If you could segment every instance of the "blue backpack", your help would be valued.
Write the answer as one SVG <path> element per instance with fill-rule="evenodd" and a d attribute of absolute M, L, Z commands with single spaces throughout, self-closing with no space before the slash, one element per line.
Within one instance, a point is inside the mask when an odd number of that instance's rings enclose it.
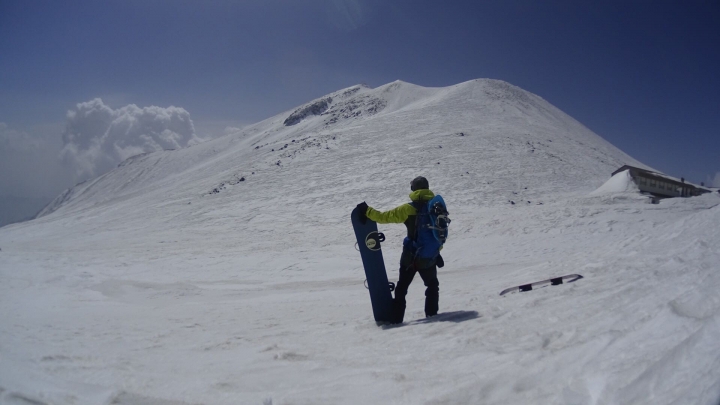
<path fill-rule="evenodd" d="M 451 221 L 448 216 L 447 208 L 443 199 L 439 194 L 426 203 L 424 202 L 412 202 L 417 211 L 416 222 L 416 237 L 413 245 L 415 249 L 415 257 L 422 258 L 433 258 L 437 257 L 441 248 L 447 239 L 448 235 L 448 228 Z"/>

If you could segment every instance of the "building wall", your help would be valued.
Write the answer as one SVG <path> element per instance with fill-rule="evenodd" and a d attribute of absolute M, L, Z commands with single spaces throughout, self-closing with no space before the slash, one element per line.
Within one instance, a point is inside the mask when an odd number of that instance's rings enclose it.
<path fill-rule="evenodd" d="M 641 191 L 643 191 L 661 195 L 665 195 L 671 197 L 676 197 L 681 195 L 680 187 L 674 185 L 669 182 L 665 182 L 653 179 L 650 179 L 640 176 L 635 177 L 635 181 Z"/>
<path fill-rule="evenodd" d="M 667 197 L 685 197 L 696 196 L 712 191 L 707 189 L 698 187 L 692 184 L 683 182 L 679 180 L 673 180 L 646 170 L 626 165 L 612 173 L 614 175 L 624 170 L 628 170 L 635 183 L 642 192 L 650 193 L 660 198 Z"/>

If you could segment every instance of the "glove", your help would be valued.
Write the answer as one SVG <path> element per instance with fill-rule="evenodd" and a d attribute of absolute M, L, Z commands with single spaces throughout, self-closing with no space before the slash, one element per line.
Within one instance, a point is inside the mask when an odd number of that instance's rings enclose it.
<path fill-rule="evenodd" d="M 441 255 L 439 253 L 436 259 L 436 264 L 438 268 L 440 268 L 444 267 L 444 261 Z"/>
<path fill-rule="evenodd" d="M 368 205 L 363 200 L 363 202 L 357 205 L 358 212 L 359 218 L 360 223 L 364 225 L 367 221 L 367 218 L 366 214 L 368 207 Z"/>

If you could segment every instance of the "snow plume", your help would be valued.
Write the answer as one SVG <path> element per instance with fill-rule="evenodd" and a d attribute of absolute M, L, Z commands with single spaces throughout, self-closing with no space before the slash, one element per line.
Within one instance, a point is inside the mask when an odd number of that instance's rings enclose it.
<path fill-rule="evenodd" d="M 717 172 L 712 180 L 709 182 L 712 188 L 713 187 L 720 188 L 720 172 Z"/>
<path fill-rule="evenodd" d="M 90 101 L 77 104 L 76 109 L 67 112 L 66 128 L 62 135 L 64 146 L 59 155 L 64 162 L 73 166 L 77 176 L 87 178 L 105 173 L 127 158 L 138 154 L 162 150 L 182 148 L 202 141 L 197 137 L 190 115 L 185 109 L 172 106 L 165 108 L 154 106 L 140 108 L 133 104 L 117 109 L 109 108 L 99 97 Z"/>

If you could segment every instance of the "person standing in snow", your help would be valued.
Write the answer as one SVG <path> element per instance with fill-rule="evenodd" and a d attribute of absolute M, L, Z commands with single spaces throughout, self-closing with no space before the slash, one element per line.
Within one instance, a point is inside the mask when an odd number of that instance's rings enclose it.
<path fill-rule="evenodd" d="M 369 206 L 364 202 L 357 206 L 361 215 L 360 221 L 364 223 L 368 218 L 380 224 L 397 223 L 404 223 L 407 229 L 407 235 L 403 241 L 403 251 L 400 259 L 399 280 L 395 289 L 395 296 L 393 304 L 393 323 L 402 323 L 406 306 L 406 298 L 407 291 L 416 273 L 419 273 L 426 287 L 425 313 L 428 318 L 438 313 L 439 299 L 439 282 L 437 276 L 437 267 L 444 267 L 444 262 L 438 250 L 428 257 L 419 257 L 418 234 L 418 226 L 417 215 L 419 204 L 427 204 L 435 195 L 429 188 L 428 180 L 420 176 L 412 180 L 411 184 L 410 203 L 406 203 L 386 212 L 380 212 Z"/>

